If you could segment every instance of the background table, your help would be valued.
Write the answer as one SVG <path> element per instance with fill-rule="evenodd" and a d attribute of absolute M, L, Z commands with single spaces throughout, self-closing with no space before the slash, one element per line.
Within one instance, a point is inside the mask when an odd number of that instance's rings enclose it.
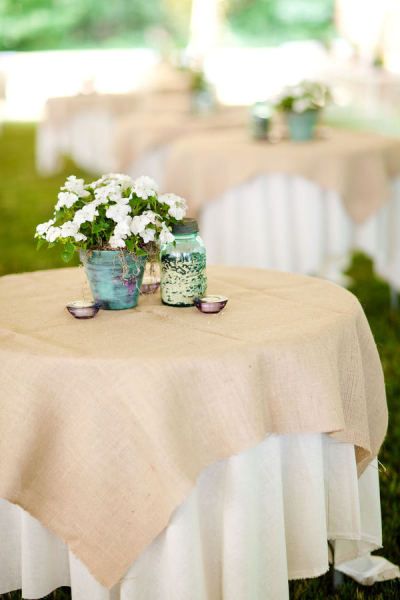
<path fill-rule="evenodd" d="M 351 250 L 360 250 L 373 257 L 378 271 L 396 288 L 400 287 L 400 241 L 396 233 L 400 225 L 400 143 L 396 140 L 366 133 L 321 129 L 317 141 L 304 144 L 292 144 L 285 141 L 273 147 L 265 142 L 253 143 L 247 130 L 248 115 L 246 109 L 227 107 L 208 117 L 193 117 L 190 110 L 190 95 L 186 84 L 161 87 L 159 82 L 153 89 L 134 94 L 108 95 L 93 94 L 49 100 L 47 119 L 39 126 L 37 142 L 37 165 L 43 175 L 59 169 L 63 154 L 69 154 L 79 166 L 96 173 L 125 172 L 135 177 L 145 173 L 156 179 L 162 190 L 178 192 L 195 205 L 211 263 L 271 268 L 300 273 L 315 274 L 340 282 Z M 360 186 L 360 171 L 365 173 L 365 187 Z M 373 205 L 369 207 L 371 193 L 375 194 Z M 348 203 L 347 194 L 352 193 L 352 201 Z"/>
<path fill-rule="evenodd" d="M 48 99 L 45 108 L 45 118 L 38 124 L 36 151 L 36 163 L 38 172 L 43 175 L 51 175 L 60 170 L 64 156 L 70 156 L 78 166 L 91 172 L 101 174 L 118 170 L 118 152 L 114 145 L 114 137 L 117 131 L 119 121 L 128 115 L 140 114 L 146 118 L 146 114 L 164 115 L 173 114 L 178 118 L 190 111 L 189 75 L 161 62 L 151 73 L 149 78 L 135 91 L 130 93 L 110 94 L 89 93 Z"/>
<path fill-rule="evenodd" d="M 399 146 L 398 142 L 376 135 L 347 132 L 347 139 L 356 149 L 350 152 L 345 141 L 337 148 L 332 150 L 332 162 L 342 155 L 343 161 L 337 168 L 337 180 L 330 187 L 318 181 L 321 167 L 320 152 L 332 146 L 332 130 L 326 130 L 320 143 L 292 144 L 285 142 L 272 147 L 266 142 L 252 142 L 245 130 L 245 115 L 243 109 L 226 109 L 218 115 L 197 120 L 172 113 L 162 116 L 128 116 L 120 119 L 114 133 L 114 149 L 107 152 L 107 156 L 115 156 L 113 167 L 135 177 L 145 173 L 154 178 L 163 190 L 175 190 L 196 205 L 194 212 L 199 216 L 201 234 L 207 246 L 209 261 L 214 264 L 269 268 L 305 274 L 315 274 L 340 282 L 351 251 L 361 250 L 373 258 L 378 272 L 396 287 L 400 287 L 400 243 L 397 231 L 400 226 L 400 159 L 394 159 L 390 169 L 385 164 L 388 151 Z M 357 164 L 371 148 L 374 138 L 377 145 L 375 161 L 365 165 L 365 178 L 371 180 L 371 188 L 376 188 L 374 205 L 365 211 L 362 206 L 365 190 L 360 189 L 358 195 L 357 219 L 349 210 L 352 204 L 345 204 L 341 181 L 347 179 L 350 189 L 356 179 Z M 243 161 L 248 164 L 248 154 L 262 157 L 254 168 L 244 168 L 234 148 L 241 144 Z M 303 154 L 311 155 L 308 176 L 304 174 Z M 218 181 L 218 186 L 209 185 L 209 179 Z M 279 166 L 274 155 L 283 158 Z"/>
<path fill-rule="evenodd" d="M 220 599 L 248 600 L 249 590 L 256 589 L 266 598 L 287 598 L 287 579 L 320 575 L 328 569 L 328 539 L 341 541 L 334 552 L 338 563 L 363 554 L 381 544 L 377 465 L 367 466 L 378 450 L 386 429 L 387 415 L 382 375 L 376 348 L 360 305 L 352 295 L 333 284 L 309 278 L 257 270 L 209 268 L 210 292 L 225 292 L 230 298 L 227 310 L 218 316 L 206 316 L 193 309 L 166 308 L 155 296 L 142 298 L 138 308 L 120 313 L 103 311 L 93 321 L 75 322 L 62 305 L 81 292 L 83 272 L 73 269 L 8 276 L 0 280 L 0 335 L 2 410 L 0 414 L 0 496 L 9 502 L 1 502 L 0 521 L 5 573 L 0 572 L 0 591 L 24 584 L 28 597 L 72 581 L 77 597 L 108 598 L 108 592 L 87 575 L 88 566 L 100 582 L 116 584 L 115 574 L 132 566 L 121 585 L 121 598 L 164 599 L 167 587 L 183 600 L 195 580 L 196 598 Z M 57 538 L 43 528 L 44 523 L 87 565 L 84 569 Z M 42 523 L 35 522 L 11 504 L 21 505 Z M 365 471 L 358 483 L 357 468 Z"/>
<path fill-rule="evenodd" d="M 123 94 L 102 94 L 92 93 L 68 97 L 52 98 L 46 104 L 46 117 L 38 125 L 36 141 L 36 166 L 39 173 L 44 176 L 52 175 L 62 169 L 64 157 L 69 156 L 81 167 L 94 172 L 108 170 L 114 158 L 110 153 L 110 148 L 106 141 L 118 118 L 135 110 L 140 102 L 139 93 Z"/>
<path fill-rule="evenodd" d="M 351 250 L 358 249 L 367 253 L 375 260 L 378 271 L 396 286 L 400 286 L 400 246 L 397 231 L 400 226 L 400 143 L 396 140 L 373 134 L 326 129 L 322 137 L 314 142 L 298 143 L 283 142 L 276 145 L 252 142 L 242 130 L 221 131 L 209 136 L 189 136 L 172 144 L 167 153 L 158 155 L 158 161 L 149 162 L 149 168 L 163 173 L 165 187 L 173 190 L 187 198 L 200 219 L 201 231 L 212 263 L 272 268 L 301 273 L 317 274 L 338 280 Z"/>

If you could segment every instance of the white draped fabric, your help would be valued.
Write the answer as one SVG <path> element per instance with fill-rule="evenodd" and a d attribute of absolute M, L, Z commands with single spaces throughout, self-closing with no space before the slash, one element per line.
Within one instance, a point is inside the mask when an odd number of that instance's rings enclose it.
<path fill-rule="evenodd" d="M 69 156 L 79 167 L 95 174 L 100 174 L 114 171 L 116 164 L 113 142 L 117 117 L 110 111 L 95 107 L 91 109 L 82 109 L 70 115 L 68 119 L 64 120 L 57 124 L 45 121 L 38 125 L 36 140 L 36 166 L 39 173 L 44 176 L 52 175 L 61 169 L 64 156 Z"/>
<path fill-rule="evenodd" d="M 260 176 L 228 191 L 215 201 L 205 205 L 201 217 L 201 233 L 206 245 L 210 263 L 271 268 L 287 271 L 325 276 L 332 279 L 338 279 L 351 249 L 361 249 L 375 260 L 377 270 L 395 286 L 400 286 L 400 240 L 398 234 L 400 227 L 400 179 L 393 182 L 391 200 L 363 224 L 355 224 L 348 215 L 338 194 L 332 191 L 323 190 L 313 183 L 301 178 L 281 174 Z"/>
<path fill-rule="evenodd" d="M 59 586 L 72 586 L 72 600 L 211 600 L 288 599 L 288 580 L 319 576 L 327 571 L 329 554 L 327 540 L 335 540 L 335 562 L 339 563 L 362 556 L 381 546 L 381 523 L 377 461 L 372 462 L 358 481 L 353 445 L 337 442 L 323 433 L 296 435 L 271 435 L 257 446 L 229 459 L 211 465 L 201 475 L 194 490 L 173 515 L 168 526 L 132 566 L 121 583 L 110 591 L 102 587 L 61 541 L 20 508 L 0 499 L 0 594 L 22 587 L 24 599 L 41 598 Z"/>

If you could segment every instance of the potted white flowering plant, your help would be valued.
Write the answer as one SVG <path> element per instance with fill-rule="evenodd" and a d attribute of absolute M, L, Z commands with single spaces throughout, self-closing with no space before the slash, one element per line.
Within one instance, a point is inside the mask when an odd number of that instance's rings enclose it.
<path fill-rule="evenodd" d="M 297 141 L 305 141 L 313 138 L 319 115 L 321 111 L 331 99 L 331 94 L 329 88 L 325 85 L 321 83 L 308 81 L 304 81 L 297 85 L 286 88 L 274 106 L 286 115 L 289 132 L 291 139 Z"/>
<path fill-rule="evenodd" d="M 106 309 L 122 309 L 134 307 L 137 303 L 145 265 L 148 255 L 155 257 L 159 245 L 173 241 L 171 227 L 185 216 L 187 208 L 185 200 L 174 194 L 159 194 L 157 184 L 150 177 L 142 176 L 133 181 L 129 176 L 118 174 L 108 174 L 89 184 L 73 176 L 68 177 L 58 196 L 53 216 L 50 220 L 37 226 L 35 236 L 38 240 L 38 248 L 46 242 L 50 247 L 56 244 L 62 245 L 64 259 L 67 263 L 78 249 L 85 268 L 95 301 Z"/>

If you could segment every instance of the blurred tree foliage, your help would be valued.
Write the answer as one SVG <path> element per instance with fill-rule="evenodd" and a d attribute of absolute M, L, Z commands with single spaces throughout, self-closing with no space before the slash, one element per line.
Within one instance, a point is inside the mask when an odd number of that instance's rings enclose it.
<path fill-rule="evenodd" d="M 183 0 L 179 3 L 172 0 L 0 0 L 0 50 L 26 50 L 97 47 L 150 45 L 153 38 L 152 30 L 161 27 L 178 41 L 184 36 L 182 28 L 188 29 L 184 17 L 187 12 L 188 0 Z"/>
<path fill-rule="evenodd" d="M 334 33 L 334 0 L 226 0 L 225 7 L 227 22 L 236 37 L 249 45 L 259 45 L 263 46 L 277 44 L 288 40 L 317 39 L 323 41 L 328 41 Z"/>
<path fill-rule="evenodd" d="M 185 45 L 188 39 L 191 0 L 0 0 L 0 50 L 31 50 L 69 48 L 145 46 L 156 44 L 161 30 L 167 33 L 176 44 Z M 253 45 L 265 45 L 277 43 L 290 39 L 302 39 L 306 38 L 327 39 L 333 29 L 333 0 L 221 0 L 227 19 L 227 28 L 234 33 L 234 40 Z"/>

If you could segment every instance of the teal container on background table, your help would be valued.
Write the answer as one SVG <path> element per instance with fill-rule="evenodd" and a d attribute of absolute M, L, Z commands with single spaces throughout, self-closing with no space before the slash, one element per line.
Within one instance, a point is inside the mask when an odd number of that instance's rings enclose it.
<path fill-rule="evenodd" d="M 137 305 L 147 257 L 143 256 L 138 257 L 131 253 L 117 250 L 92 250 L 80 254 L 92 292 L 94 300 L 99 303 L 102 309 L 111 310 L 120 310 L 132 308 Z"/>
<path fill-rule="evenodd" d="M 319 110 L 309 110 L 302 113 L 288 112 L 286 115 L 290 139 L 294 141 L 307 141 L 313 139 L 319 115 Z"/>
<path fill-rule="evenodd" d="M 271 123 L 272 109 L 270 105 L 266 102 L 256 102 L 253 106 L 251 110 L 250 117 L 250 124 L 251 132 L 253 139 L 259 140 L 268 139 L 268 135 Z"/>

